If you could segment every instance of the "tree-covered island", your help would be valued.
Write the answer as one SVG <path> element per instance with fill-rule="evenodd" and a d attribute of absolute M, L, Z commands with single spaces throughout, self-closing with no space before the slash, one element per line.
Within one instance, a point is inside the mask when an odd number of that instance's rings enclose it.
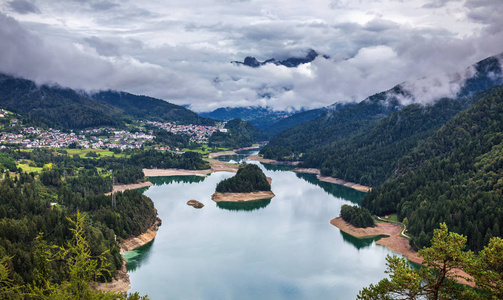
<path fill-rule="evenodd" d="M 271 189 L 271 179 L 266 177 L 260 168 L 256 165 L 243 163 L 238 170 L 235 176 L 221 181 L 216 188 L 216 192 L 212 195 L 212 199 L 217 202 L 223 201 L 234 202 L 257 200 L 271 198 L 275 196 Z"/>

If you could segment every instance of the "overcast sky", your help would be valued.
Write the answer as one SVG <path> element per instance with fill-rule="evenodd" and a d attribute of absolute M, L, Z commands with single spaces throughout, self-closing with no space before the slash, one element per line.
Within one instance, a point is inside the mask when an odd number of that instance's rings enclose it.
<path fill-rule="evenodd" d="M 0 0 L 0 72 L 24 77 L 40 83 L 55 83 L 68 87 L 88 90 L 113 89 L 156 97 L 178 104 L 187 104 L 197 111 L 207 111 L 226 106 L 266 106 L 278 109 L 322 107 L 336 102 L 359 101 L 374 93 L 386 90 L 401 82 L 460 70 L 486 57 L 503 52 L 503 0 L 281 0 L 163 0 L 157 1 L 109 0 Z M 235 60 L 241 61 L 247 56 L 253 56 L 262 61 L 269 58 L 281 59 L 303 55 L 311 48 L 331 59 L 319 58 L 298 68 L 288 68 L 270 64 L 256 69 L 229 63 Z"/>

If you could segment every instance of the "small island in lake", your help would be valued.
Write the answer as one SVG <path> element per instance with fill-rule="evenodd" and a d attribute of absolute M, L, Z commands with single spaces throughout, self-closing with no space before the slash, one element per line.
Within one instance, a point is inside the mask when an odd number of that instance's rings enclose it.
<path fill-rule="evenodd" d="M 204 204 L 196 200 L 192 199 L 187 202 L 187 205 L 191 206 L 195 208 L 200 208 L 204 207 Z"/>
<path fill-rule="evenodd" d="M 265 175 L 259 167 L 253 164 L 248 164 L 244 163 L 239 168 L 236 175 L 230 178 L 221 181 L 216 188 L 216 192 L 212 195 L 212 199 L 216 202 L 224 201 L 229 202 L 251 201 L 271 198 L 275 196 L 271 189 L 271 178 L 266 177 Z"/>

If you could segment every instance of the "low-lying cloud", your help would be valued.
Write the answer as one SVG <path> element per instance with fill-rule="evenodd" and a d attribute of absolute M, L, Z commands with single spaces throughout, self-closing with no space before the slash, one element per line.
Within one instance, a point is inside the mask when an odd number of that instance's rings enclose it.
<path fill-rule="evenodd" d="M 272 3 L 264 0 L 248 1 L 201 1 L 190 5 L 185 1 L 153 2 L 142 5 L 121 1 L 68 1 L 32 2 L 25 0 L 15 0 L 0 5 L 0 71 L 34 80 L 39 83 L 55 83 L 72 88 L 88 90 L 114 89 L 161 98 L 177 104 L 189 105 L 196 111 L 206 111 L 227 106 L 267 106 L 278 110 L 322 107 L 337 102 L 361 101 L 372 94 L 386 90 L 402 82 L 408 82 L 409 88 L 418 92 L 417 101 L 423 102 L 455 92 L 467 73 L 463 73 L 466 67 L 488 56 L 503 52 L 503 9 L 499 0 L 451 1 L 447 0 L 381 1 L 296 1 Z M 293 68 L 268 64 L 258 69 L 229 63 L 253 55 L 261 61 L 271 58 L 280 60 L 295 56 L 303 56 L 310 47 L 330 59 L 319 57 L 310 63 Z M 447 75 L 456 71 L 465 74 L 457 81 Z"/>

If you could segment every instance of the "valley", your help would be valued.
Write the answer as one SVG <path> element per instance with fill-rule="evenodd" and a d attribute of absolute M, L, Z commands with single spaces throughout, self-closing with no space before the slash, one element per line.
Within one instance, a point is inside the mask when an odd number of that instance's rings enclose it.
<path fill-rule="evenodd" d="M 458 88 L 455 97 L 441 97 L 425 103 L 415 102 L 414 83 L 404 83 L 355 103 L 335 104 L 323 108 L 287 114 L 256 108 L 225 110 L 225 120 L 214 120 L 159 99 L 113 91 L 89 93 L 45 85 L 3 74 L 0 79 L 0 144 L 0 166 L 4 174 L 0 189 L 0 238 L 1 267 L 7 271 L 9 285 L 26 293 L 35 289 L 42 295 L 56 295 L 46 284 L 54 285 L 70 296 L 73 283 L 81 285 L 79 291 L 94 295 L 101 293 L 81 286 L 92 281 L 109 281 L 118 276 L 124 280 L 122 256 L 126 258 L 133 291 L 142 294 L 181 296 L 189 287 L 155 288 L 137 278 L 157 269 L 145 258 L 152 251 L 160 265 L 167 262 L 180 266 L 174 272 L 187 268 L 186 276 L 197 277 L 186 263 L 190 259 L 166 244 L 173 243 L 190 252 L 213 245 L 204 261 L 197 259 L 190 264 L 210 269 L 219 285 L 230 279 L 237 287 L 250 289 L 247 280 L 257 280 L 269 287 L 245 295 L 251 299 L 276 291 L 275 299 L 301 298 L 338 293 L 353 298 L 370 292 L 365 285 L 373 288 L 386 266 L 403 267 L 396 257 L 385 257 L 394 251 L 414 262 L 423 262 L 433 270 L 428 252 L 435 248 L 439 255 L 447 248 L 438 239 L 442 237 L 447 244 L 458 238 L 458 254 L 474 260 L 457 260 L 445 278 L 455 279 L 460 274 L 468 274 L 466 283 L 481 290 L 482 294 L 463 286 L 452 292 L 455 298 L 467 294 L 482 299 L 485 294 L 498 295 L 499 291 L 483 285 L 481 270 L 497 268 L 490 261 L 480 265 L 484 255 L 497 255 L 502 234 L 502 152 L 503 58 L 501 54 L 473 64 L 474 75 L 462 82 L 452 81 Z M 310 265 L 302 265 L 293 253 L 281 264 L 275 264 L 265 274 L 245 258 L 256 255 L 260 264 L 282 256 L 268 248 L 260 255 L 256 246 L 243 242 L 255 252 L 235 248 L 234 242 L 244 237 L 226 229 L 237 228 L 248 238 L 265 239 L 261 249 L 273 244 L 284 253 L 294 244 L 306 256 L 315 249 L 300 244 L 308 242 L 322 250 L 323 255 L 310 259 Z M 407 229 L 408 240 L 399 225 L 379 223 L 377 229 L 354 230 L 334 218 L 350 202 L 367 209 L 368 219 L 391 215 Z M 68 273 L 75 265 L 50 259 L 73 249 L 75 239 L 86 239 L 86 246 L 80 252 L 96 271 L 94 278 L 80 277 L 67 282 Z M 356 264 L 360 272 L 346 278 L 347 290 L 338 283 L 344 275 L 336 270 L 339 266 L 350 273 L 342 258 L 366 259 L 359 249 L 380 260 L 366 280 L 360 282 L 361 273 L 370 268 L 368 264 Z M 203 230 L 204 219 L 220 231 L 211 231 L 211 239 L 226 241 L 216 245 L 206 238 L 191 239 L 188 232 L 173 234 L 171 227 Z M 208 265 L 212 258 L 221 263 L 226 259 L 217 253 L 229 248 L 241 255 L 233 257 L 232 270 Z M 238 297 L 234 288 L 213 288 L 209 282 L 202 282 L 202 290 L 193 290 L 193 296 L 228 293 Z M 288 274 L 274 275 L 287 265 L 294 266 L 296 276 L 311 274 L 315 287 L 306 286 Z M 332 229 L 326 228 L 330 222 L 346 233 L 322 243 Z M 187 202 L 196 198 L 205 208 L 187 211 Z M 316 276 L 322 270 L 337 281 L 327 283 Z M 406 270 L 428 282 L 428 271 Z M 288 285 L 293 292 L 287 295 L 277 290 L 280 285 Z M 160 278 L 182 284 L 168 272 Z M 169 256 L 150 249 L 158 245 L 169 252 Z M 339 263 L 320 267 L 327 257 Z M 47 264 L 47 272 L 41 275 L 37 264 Z M 268 277 L 274 285 L 266 285 L 258 276 Z M 243 227 L 239 218 L 252 222 L 253 226 Z M 254 273 L 241 273 L 242 266 L 248 266 Z M 140 295 L 123 293 L 121 297 L 127 299 Z M 254 118 L 241 120 L 248 112 L 253 112 Z M 450 281 L 441 281 L 438 287 L 448 287 Z M 335 251 L 332 242 L 343 248 L 343 252 Z M 263 122 L 260 129 L 252 124 L 258 120 Z M 221 217 L 230 224 L 218 224 Z M 165 221 L 158 229 L 159 217 Z M 258 173 L 244 171 L 253 167 Z M 190 225 L 181 216 L 194 221 Z M 124 241 L 133 241 L 126 248 Z M 385 245 L 390 251 L 375 245 Z"/>

